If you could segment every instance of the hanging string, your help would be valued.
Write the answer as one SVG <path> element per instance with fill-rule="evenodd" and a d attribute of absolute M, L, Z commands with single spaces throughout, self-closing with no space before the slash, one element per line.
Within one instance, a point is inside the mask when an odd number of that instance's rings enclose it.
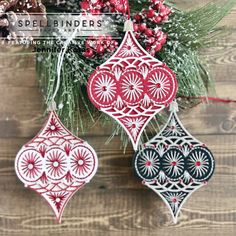
<path fill-rule="evenodd" d="M 80 30 L 81 26 L 78 26 L 74 31 L 70 37 L 66 40 L 58 56 L 57 67 L 57 81 L 55 89 L 53 94 L 51 98 L 51 103 L 50 101 L 48 110 L 51 111 L 56 110 L 57 106 L 55 100 L 56 97 L 60 87 L 61 79 L 61 71 L 62 65 L 64 58 L 66 52 L 70 43 L 75 37 L 77 32 Z"/>
<path fill-rule="evenodd" d="M 124 0 L 124 6 L 126 10 L 128 15 L 127 18 L 127 19 L 124 24 L 124 32 L 133 31 L 133 23 L 131 19 L 130 7 L 129 2 L 128 0 Z M 126 8 L 127 6 L 127 10 Z"/>
<path fill-rule="evenodd" d="M 127 10 L 126 8 L 127 11 L 128 19 L 129 21 L 131 17 L 131 12 L 130 7 L 129 0 L 124 0 L 124 6 L 126 1 L 127 6 Z"/>

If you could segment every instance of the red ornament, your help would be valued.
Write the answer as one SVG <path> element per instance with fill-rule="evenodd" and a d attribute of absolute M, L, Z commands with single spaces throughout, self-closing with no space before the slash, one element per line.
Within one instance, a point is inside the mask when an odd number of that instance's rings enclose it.
<path fill-rule="evenodd" d="M 177 84 L 174 73 L 164 64 L 153 57 L 144 50 L 135 38 L 132 32 L 128 30 L 119 48 L 110 59 L 96 69 L 89 79 L 87 87 L 89 97 L 91 101 L 97 108 L 111 116 L 123 127 L 131 139 L 134 148 L 136 151 L 140 137 L 145 127 L 151 119 L 174 99 L 177 89 Z"/>
<path fill-rule="evenodd" d="M 17 155 L 15 162 L 15 168 L 18 178 L 28 187 L 40 194 L 48 202 L 55 214 L 57 220 L 60 222 L 64 208 L 75 192 L 81 188 L 92 179 L 96 172 L 98 163 L 97 156 L 93 148 L 81 139 L 70 133 L 62 124 L 55 112 L 50 112 L 47 122 L 39 133 L 31 141 L 24 145 Z"/>

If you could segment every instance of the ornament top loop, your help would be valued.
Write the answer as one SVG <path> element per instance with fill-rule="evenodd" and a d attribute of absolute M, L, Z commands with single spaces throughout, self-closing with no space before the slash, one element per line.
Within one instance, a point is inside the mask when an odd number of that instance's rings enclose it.
<path fill-rule="evenodd" d="M 125 21 L 124 26 L 124 32 L 131 31 L 133 32 L 134 31 L 133 24 L 132 20 L 130 19 L 129 19 Z"/>
<path fill-rule="evenodd" d="M 49 103 L 47 111 L 48 110 L 50 112 L 58 110 L 57 109 L 57 105 L 55 101 L 54 100 L 53 98 L 52 101 Z"/>
<path fill-rule="evenodd" d="M 178 104 L 176 100 L 172 101 L 170 104 L 169 111 L 172 112 L 178 112 L 179 110 Z"/>
<path fill-rule="evenodd" d="M 67 40 L 65 40 L 63 47 L 62 47 L 60 52 L 58 56 L 57 67 L 57 81 L 55 89 L 51 99 L 51 103 L 50 103 L 48 108 L 49 112 L 50 110 L 54 111 L 56 110 L 56 106 L 54 106 L 56 96 L 58 92 L 60 85 L 61 77 L 60 79 L 61 74 L 61 70 L 64 58 L 65 55 L 69 45 L 71 41 L 75 38 L 77 31 L 79 31 L 81 29 L 81 25 L 80 24 Z"/>

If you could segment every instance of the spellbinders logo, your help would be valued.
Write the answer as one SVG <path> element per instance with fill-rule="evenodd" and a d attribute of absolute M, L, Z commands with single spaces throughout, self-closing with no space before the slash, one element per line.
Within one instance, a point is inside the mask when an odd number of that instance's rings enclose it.
<path fill-rule="evenodd" d="M 116 27 L 117 27 L 115 17 L 116 19 L 116 15 L 105 14 L 103 15 L 79 14 L 64 13 L 62 14 L 54 13 L 50 13 L 46 15 L 40 14 L 31 14 L 30 16 L 26 14 L 16 14 L 8 16 L 9 25 L 8 30 L 17 38 L 22 37 L 26 38 L 29 37 L 33 37 L 34 39 L 45 38 L 65 38 L 69 37 L 72 33 L 76 31 L 75 37 L 91 36 L 108 35 L 113 35 L 117 32 Z"/>

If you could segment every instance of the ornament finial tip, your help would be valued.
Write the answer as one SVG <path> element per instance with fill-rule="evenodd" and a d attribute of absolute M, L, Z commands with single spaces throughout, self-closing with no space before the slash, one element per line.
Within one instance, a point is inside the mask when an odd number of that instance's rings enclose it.
<path fill-rule="evenodd" d="M 53 111 L 57 110 L 57 106 L 55 101 L 53 100 L 49 103 L 48 107 L 48 111 Z"/>
<path fill-rule="evenodd" d="M 179 111 L 178 104 L 176 100 L 175 100 L 171 102 L 170 106 L 169 111 L 174 112 L 178 112 Z"/>
<path fill-rule="evenodd" d="M 130 31 L 134 31 L 133 24 L 132 20 L 130 18 L 128 21 L 127 19 L 124 25 L 124 32 Z"/>
<path fill-rule="evenodd" d="M 178 221 L 177 217 L 174 217 L 173 219 L 173 223 L 176 224 L 178 223 Z"/>

